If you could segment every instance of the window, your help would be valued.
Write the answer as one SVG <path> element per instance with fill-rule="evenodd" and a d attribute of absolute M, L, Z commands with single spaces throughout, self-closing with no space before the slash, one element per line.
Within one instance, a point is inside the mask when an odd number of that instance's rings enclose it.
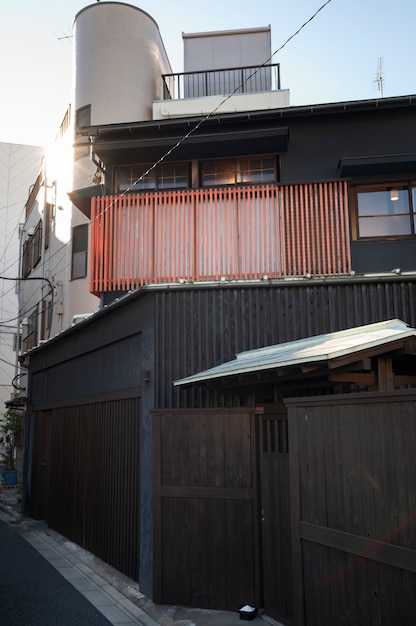
<path fill-rule="evenodd" d="M 276 160 L 274 156 L 257 156 L 255 157 L 244 157 L 233 159 L 210 160 L 202 162 L 201 167 L 201 182 L 203 187 L 212 186 L 244 184 L 252 184 L 276 182 L 277 178 Z"/>
<path fill-rule="evenodd" d="M 74 227 L 73 230 L 72 253 L 72 271 L 71 278 L 73 279 L 84 278 L 87 274 L 87 264 L 88 242 L 88 224 Z"/>
<path fill-rule="evenodd" d="M 201 182 L 203 186 L 232 185 L 236 183 L 236 165 L 234 161 L 230 160 L 216 160 L 212 161 L 203 162 L 201 168 Z"/>
<path fill-rule="evenodd" d="M 41 259 L 42 249 L 42 223 L 40 220 L 37 225 L 32 239 L 33 251 L 33 264 L 32 266 L 34 269 Z"/>
<path fill-rule="evenodd" d="M 38 264 L 41 259 L 42 241 L 42 222 L 40 220 L 35 229 L 29 229 L 26 240 L 23 245 L 22 256 L 22 273 L 23 277 L 28 276 L 32 269 Z"/>
<path fill-rule="evenodd" d="M 74 148 L 74 155 L 75 161 L 85 156 L 89 156 L 90 145 L 88 140 L 80 135 L 80 130 L 82 127 L 86 127 L 90 126 L 91 122 L 91 105 L 87 105 L 77 110 L 75 116 L 75 135 L 76 141 L 81 142 L 76 144 Z"/>
<path fill-rule="evenodd" d="M 173 189 L 183 189 L 189 187 L 189 163 L 168 163 L 166 164 L 161 164 L 151 169 L 152 164 L 143 164 L 117 168 L 116 173 L 118 191 L 151 191 Z"/>
<path fill-rule="evenodd" d="M 77 110 L 75 116 L 75 130 L 76 134 L 79 134 L 80 128 L 89 126 L 91 123 L 91 105 L 87 105 Z"/>
<path fill-rule="evenodd" d="M 416 184 L 402 184 L 397 184 L 356 187 L 357 238 L 390 238 L 415 235 L 416 219 Z"/>
<path fill-rule="evenodd" d="M 54 213 L 55 205 L 46 201 L 45 210 L 45 237 L 44 246 L 46 250 L 49 247 L 51 227 L 51 223 L 54 218 Z"/>
<path fill-rule="evenodd" d="M 13 350 L 14 352 L 19 351 L 21 350 L 22 342 L 22 333 L 20 332 L 19 334 L 15 333 L 14 332 L 13 339 Z"/>
<path fill-rule="evenodd" d="M 31 257 L 31 251 L 30 240 L 26 240 L 23 245 L 22 256 L 22 275 L 24 278 L 28 276 L 32 268 Z"/>
<path fill-rule="evenodd" d="M 36 307 L 35 309 L 30 315 L 27 319 L 27 323 L 26 332 L 23 337 L 23 351 L 25 352 L 31 349 L 37 345 L 38 331 L 37 333 L 38 316 L 38 312 Z"/>
<path fill-rule="evenodd" d="M 41 320 L 41 335 L 40 339 L 42 340 L 47 339 L 49 335 L 50 325 L 50 321 L 52 313 L 51 304 L 52 306 L 51 300 L 47 299 L 42 299 Z"/>
<path fill-rule="evenodd" d="M 35 182 L 30 188 L 29 195 L 28 199 L 25 206 L 25 216 L 27 220 L 32 210 L 37 207 L 40 190 L 44 182 L 44 172 L 43 167 Z"/>

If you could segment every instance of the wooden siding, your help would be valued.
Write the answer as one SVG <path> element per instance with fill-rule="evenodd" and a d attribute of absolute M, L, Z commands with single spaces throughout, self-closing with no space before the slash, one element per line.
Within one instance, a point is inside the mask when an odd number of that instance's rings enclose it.
<path fill-rule="evenodd" d="M 155 585 L 154 598 L 156 602 L 206 608 L 236 610 L 241 603 L 259 604 L 258 539 L 258 514 L 256 502 L 256 477 L 254 416 L 247 409 L 243 410 L 214 411 L 158 412 L 153 414 L 154 452 L 154 539 Z"/>
<path fill-rule="evenodd" d="M 344 623 L 367 626 L 388 626 L 392 624 L 413 624 L 416 611 L 416 597 L 414 592 L 416 581 L 416 467 L 414 461 L 416 442 L 416 393 L 412 391 L 346 397 L 310 399 L 306 402 L 289 403 L 290 467 L 292 510 L 292 534 L 294 549 L 295 613 L 297 625 L 330 626 Z"/>
<path fill-rule="evenodd" d="M 139 477 L 139 451 L 140 405 L 138 397 L 118 400 L 92 403 L 37 412 L 35 422 L 31 494 L 29 505 L 29 514 L 36 519 L 46 519 L 50 527 L 96 555 L 133 579 L 138 580 L 140 482 Z"/>
<path fill-rule="evenodd" d="M 155 295 L 156 327 L 156 408 L 185 408 L 221 405 L 226 401 L 217 390 L 208 391 L 202 387 L 185 390 L 173 387 L 172 381 L 233 359 L 237 352 L 396 318 L 416 328 L 416 281 L 401 279 L 361 282 L 348 278 L 348 282 L 293 285 L 270 285 L 251 287 L 227 287 L 204 289 L 193 288 L 160 292 Z M 234 407 L 245 403 L 245 399 L 234 397 Z"/>
<path fill-rule="evenodd" d="M 109 291 L 127 291 L 149 283 L 177 282 L 181 280 L 217 280 L 221 277 L 247 279 L 269 277 L 317 275 L 345 275 L 351 270 L 347 184 L 343 182 L 324 182 L 311 184 L 272 186 L 268 185 L 215 189 L 106 196 L 92 199 L 90 253 L 91 271 L 90 290 L 96 294 Z"/>

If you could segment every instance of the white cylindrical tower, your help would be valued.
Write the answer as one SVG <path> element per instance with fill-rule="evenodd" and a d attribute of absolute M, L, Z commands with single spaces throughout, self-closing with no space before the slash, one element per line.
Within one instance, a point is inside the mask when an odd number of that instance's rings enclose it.
<path fill-rule="evenodd" d="M 152 119 L 152 102 L 163 97 L 162 73 L 171 73 L 170 66 L 157 24 L 147 13 L 132 5 L 119 2 L 99 2 L 83 8 L 75 17 L 73 30 L 74 40 L 74 82 L 73 103 L 75 112 L 83 107 L 91 106 L 90 123 L 95 125 L 147 120 Z"/>
<path fill-rule="evenodd" d="M 172 72 L 157 24 L 147 13 L 132 5 L 121 2 L 97 2 L 82 9 L 75 17 L 73 29 L 72 121 L 75 145 L 72 167 L 72 190 L 82 189 L 94 185 L 98 169 L 91 159 L 89 138 L 80 134 L 78 129 L 88 126 L 135 122 L 152 119 L 152 102 L 162 98 L 163 90 L 162 74 Z M 66 282 L 68 290 L 65 299 L 66 326 L 73 315 L 91 312 L 98 308 L 98 299 L 88 292 L 89 268 L 86 273 Z M 89 220 L 83 212 L 74 208 L 71 215 L 71 228 L 82 234 Z"/>

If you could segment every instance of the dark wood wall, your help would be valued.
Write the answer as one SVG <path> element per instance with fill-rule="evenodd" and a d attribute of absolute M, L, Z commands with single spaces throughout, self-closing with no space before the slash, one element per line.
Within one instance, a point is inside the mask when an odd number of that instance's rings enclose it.
<path fill-rule="evenodd" d="M 311 626 L 332 626 L 336 624 L 353 624 L 357 626 L 388 626 L 395 624 L 407 626 L 415 623 L 416 605 L 415 585 L 416 581 L 416 473 L 414 459 L 416 440 L 416 390 L 378 393 L 289 401 L 290 468 L 296 624 Z"/>
<path fill-rule="evenodd" d="M 147 375 L 154 370 L 153 298 L 143 298 L 137 307 L 113 306 L 56 337 L 31 355 L 30 382 L 30 431 L 33 435 L 33 452 L 29 452 L 27 508 L 33 517 L 47 520 L 51 527 L 85 547 L 133 578 L 140 581 L 143 592 L 151 596 L 153 557 L 150 538 L 152 533 L 152 460 L 151 455 L 152 433 L 150 411 L 153 406 L 153 376 Z M 146 538 L 140 541 L 140 533 Z"/>
<path fill-rule="evenodd" d="M 153 533 L 152 442 L 153 431 L 152 410 L 224 408 L 253 407 L 252 389 L 234 393 L 221 393 L 203 387 L 184 391 L 173 386 L 173 381 L 233 358 L 240 351 L 398 317 L 415 328 L 416 324 L 416 281 L 396 276 L 388 281 L 349 280 L 334 282 L 310 282 L 288 285 L 239 286 L 220 285 L 208 288 L 144 289 L 51 341 L 31 355 L 31 427 L 33 447 L 29 501 L 32 516 L 49 519 L 51 526 L 77 541 L 82 535 L 89 536 L 89 548 L 107 558 L 114 558 L 93 531 L 95 523 L 108 523 L 112 526 L 115 553 L 120 549 L 116 513 L 110 506 L 116 502 L 111 493 L 101 489 L 99 501 L 73 500 L 74 514 L 70 519 L 60 484 L 76 499 L 84 496 L 82 465 L 95 472 L 100 468 L 100 478 L 109 489 L 119 483 L 124 499 L 140 497 L 135 531 L 142 537 L 136 545 L 139 554 L 136 574 L 144 593 L 152 597 L 154 558 L 151 539 Z M 121 436 L 128 437 L 123 445 L 114 447 L 114 476 L 107 486 L 106 456 L 100 456 L 100 442 L 105 446 L 115 445 L 118 426 Z M 126 410 L 131 421 L 123 427 L 124 401 L 129 397 L 140 398 L 140 411 Z M 123 558 L 120 567 L 134 573 L 133 563 Z M 173 501 L 168 501 L 162 516 L 170 515 L 169 508 Z M 138 447 L 131 450 L 130 435 Z M 129 462 L 126 482 L 123 467 Z M 83 526 L 83 514 L 91 527 Z M 101 541 L 106 530 L 103 525 L 100 530 Z M 127 535 L 133 530 L 123 529 Z"/>
<path fill-rule="evenodd" d="M 347 157 L 371 157 L 375 155 L 381 156 L 414 153 L 414 146 L 416 138 L 416 129 L 414 123 L 414 98 L 410 97 L 401 109 L 391 110 L 387 104 L 384 110 L 375 103 L 373 108 L 360 111 L 358 105 L 353 112 L 353 106 L 349 108 L 348 113 L 344 110 L 328 106 L 327 110 L 311 107 L 299 108 L 297 115 L 290 109 L 279 112 L 280 121 L 275 123 L 289 127 L 289 142 L 287 152 L 281 154 L 281 182 L 285 183 L 334 179 L 339 178 L 339 159 Z M 395 167 L 395 171 L 379 171 L 379 178 L 401 174 Z"/>
<path fill-rule="evenodd" d="M 137 556 L 139 552 L 140 529 L 140 401 L 133 391 L 122 399 L 106 399 L 84 400 L 83 404 L 63 407 L 37 412 L 35 419 L 31 492 L 29 500 L 29 515 L 37 519 L 45 519 L 52 528 L 135 580 L 139 579 L 139 565 Z"/>
<path fill-rule="evenodd" d="M 158 292 L 155 301 L 156 320 L 155 339 L 156 343 L 155 354 L 158 374 L 155 383 L 155 408 L 180 408 L 240 405 L 246 405 L 247 399 L 244 395 L 223 397 L 216 391 L 207 391 L 203 388 L 180 390 L 172 385 L 172 381 L 190 375 L 234 358 L 235 354 L 242 351 L 396 318 L 416 327 L 416 280 L 403 278 L 388 280 L 357 281 L 352 278 L 337 282 L 322 281 L 245 287 L 221 286 L 201 289 L 193 288 Z"/>

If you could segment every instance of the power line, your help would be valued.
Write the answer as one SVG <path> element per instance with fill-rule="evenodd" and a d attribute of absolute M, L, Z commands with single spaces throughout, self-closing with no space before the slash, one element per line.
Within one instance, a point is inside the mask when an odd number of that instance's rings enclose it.
<path fill-rule="evenodd" d="M 51 324 L 53 312 L 54 304 L 54 287 L 52 283 L 49 278 L 41 276 L 39 277 L 26 277 L 22 278 L 20 277 L 14 278 L 10 277 L 0 276 L 0 279 L 4 280 L 17 281 L 30 281 L 41 280 L 45 281 L 48 285 L 50 290 L 49 294 L 51 297 L 51 305 L 49 311 L 49 324 L 48 322 L 49 334 L 51 330 Z M 16 320 L 19 321 L 23 315 L 19 312 Z M 41 300 L 35 305 L 37 306 Z"/>
<path fill-rule="evenodd" d="M 120 199 L 122 198 L 130 191 L 146 176 L 169 156 L 185 141 L 193 134 L 220 109 L 220 107 L 230 99 L 254 76 L 266 65 L 273 59 L 273 57 L 286 47 L 308 24 L 314 20 L 317 16 L 332 0 L 326 0 L 315 12 L 312 16 L 305 21 L 294 33 L 287 38 L 283 44 L 279 47 L 240 84 L 236 87 L 232 93 L 223 98 L 221 102 L 210 112 L 201 119 L 184 135 L 159 159 L 155 162 L 136 180 L 125 190 L 121 193 L 95 217 L 94 220 L 98 219 Z M 24 279 L 12 279 L 1 277 L 6 280 L 44 280 L 49 284 L 52 297 L 53 298 L 54 289 L 50 280 L 45 277 L 28 277 Z M 52 254 L 48 257 L 47 261 L 50 262 L 53 257 L 57 255 L 69 245 L 73 241 L 71 236 L 69 241 L 63 244 Z M 64 260 L 60 258 L 54 268 L 47 270 L 52 273 Z M 70 267 L 71 263 L 67 263 L 62 269 L 61 272 Z M 33 308 L 39 304 L 40 300 Z M 51 314 L 53 309 L 51 305 Z M 84 179 L 90 178 L 89 176 Z"/>
<path fill-rule="evenodd" d="M 235 88 L 233 92 L 225 97 L 211 112 L 207 114 L 179 140 L 159 159 L 154 163 L 138 178 L 125 190 L 121 193 L 107 206 L 93 219 L 98 219 L 120 199 L 133 189 L 138 183 L 169 156 L 187 139 L 193 134 L 225 104 L 230 99 L 254 76 L 266 65 L 272 60 L 274 56 L 287 46 L 289 42 L 297 36 L 332 0 L 326 0 L 326 2 L 319 7 L 311 17 L 307 20 L 278 48 L 241 83 Z"/>

